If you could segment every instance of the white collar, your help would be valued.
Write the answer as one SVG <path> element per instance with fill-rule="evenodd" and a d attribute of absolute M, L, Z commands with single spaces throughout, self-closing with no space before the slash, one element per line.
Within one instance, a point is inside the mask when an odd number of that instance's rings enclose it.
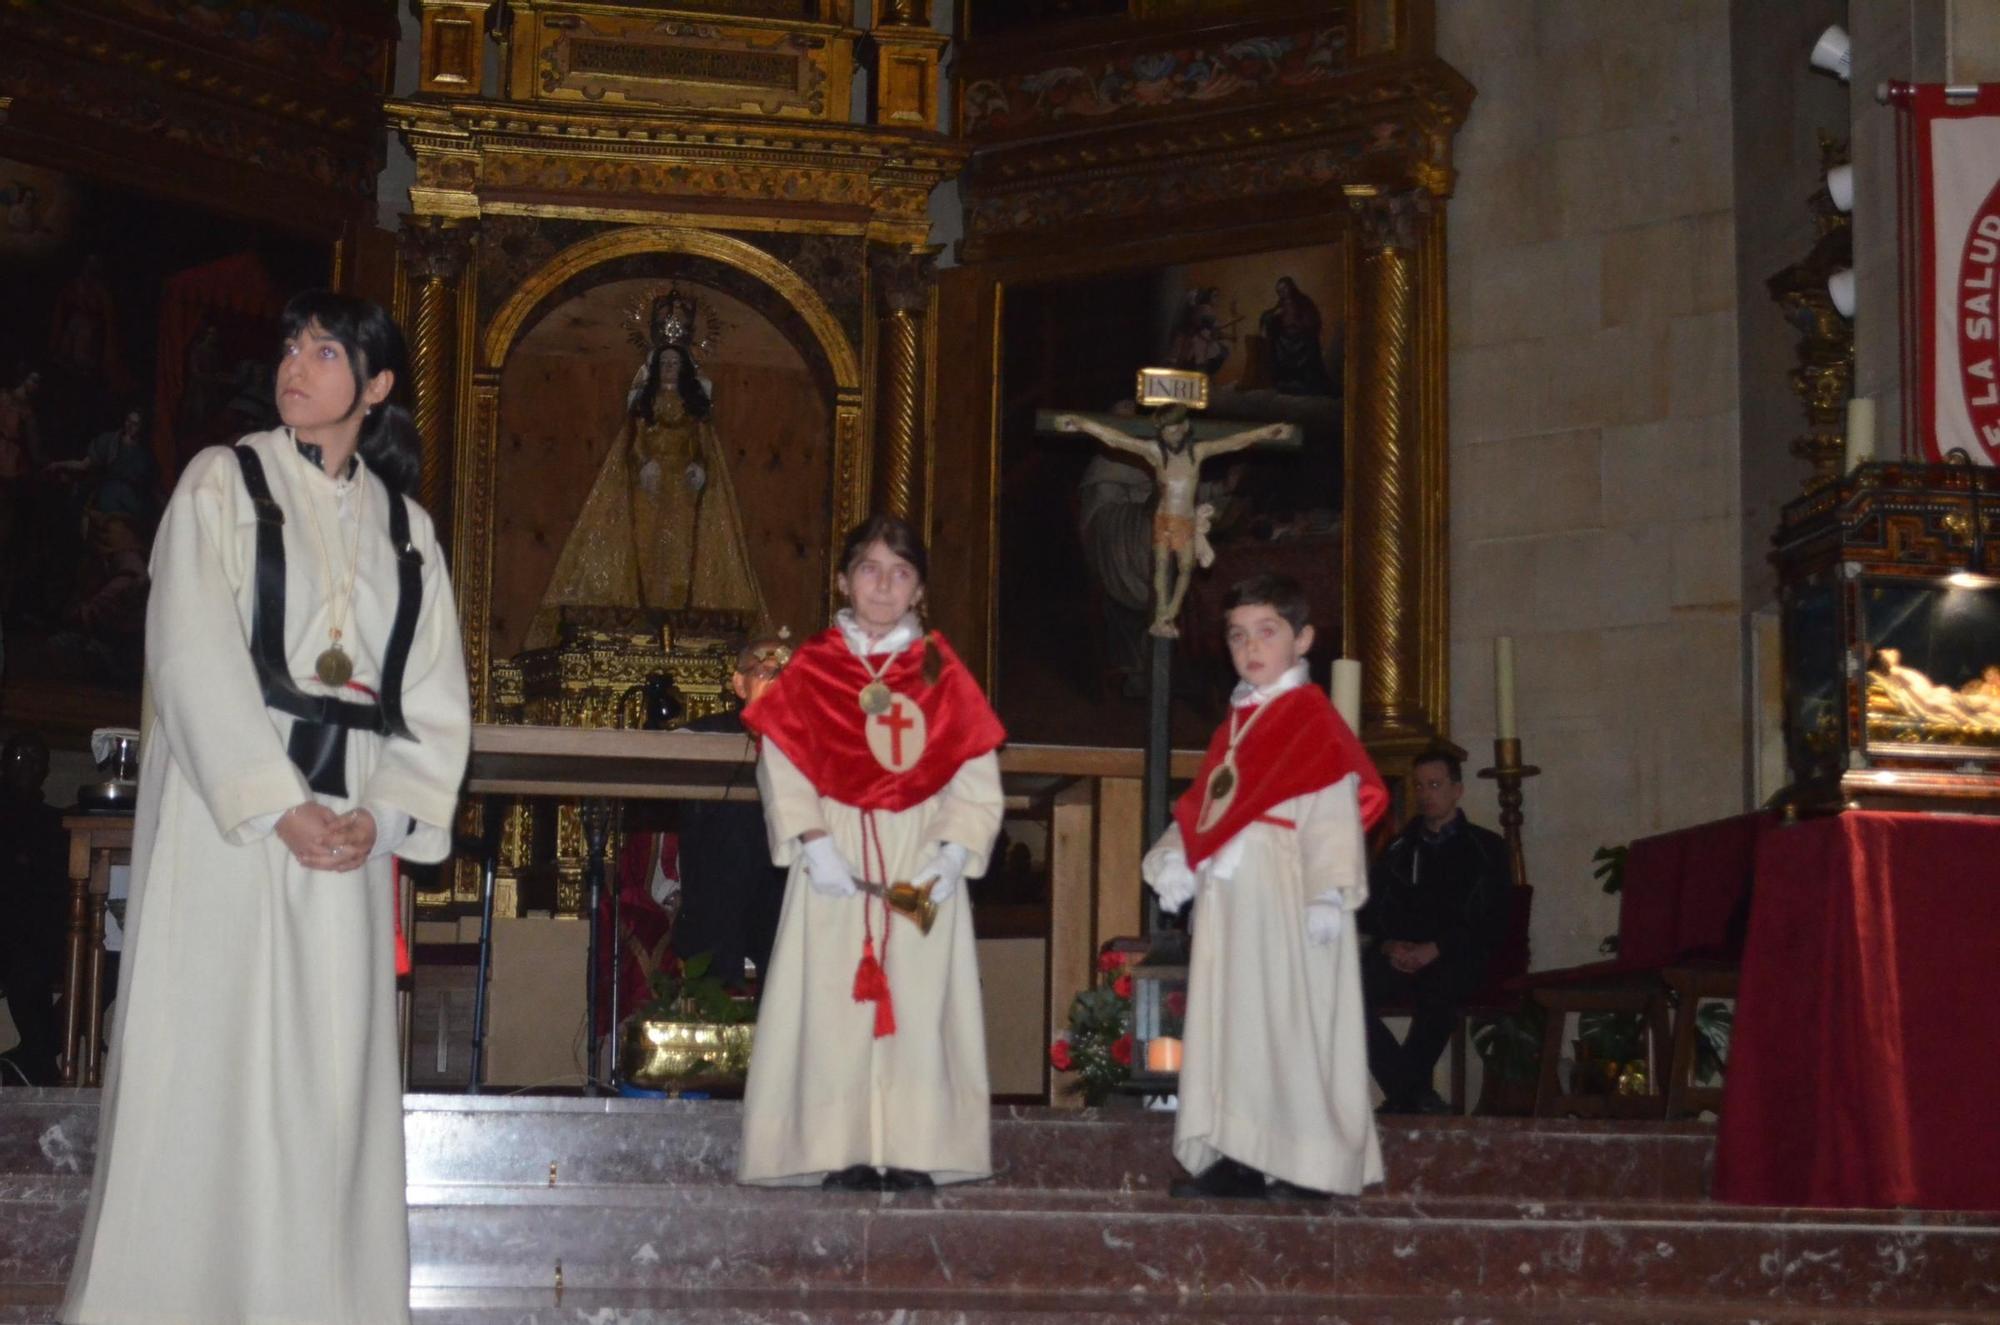
<path fill-rule="evenodd" d="M 1309 677 L 1307 661 L 1301 660 L 1288 669 L 1277 679 L 1263 687 L 1253 687 L 1246 681 L 1239 681 L 1231 696 L 1230 703 L 1232 708 L 1247 708 L 1262 704 L 1308 682 Z"/>
<path fill-rule="evenodd" d="M 843 608 L 836 613 L 835 623 L 855 656 L 864 657 L 874 654 L 899 652 L 921 636 L 922 630 L 913 612 L 909 613 L 885 634 L 873 637 L 869 636 L 856 620 L 851 609 Z"/>

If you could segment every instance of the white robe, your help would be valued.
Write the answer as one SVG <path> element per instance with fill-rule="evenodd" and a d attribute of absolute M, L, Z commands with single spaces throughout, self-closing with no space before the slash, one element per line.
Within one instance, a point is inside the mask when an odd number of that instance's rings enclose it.
<path fill-rule="evenodd" d="M 978 968 L 967 886 L 983 872 L 1004 811 L 997 757 L 989 753 L 965 762 L 942 791 L 907 811 L 874 814 L 890 879 L 908 881 L 942 842 L 957 843 L 969 852 L 964 881 L 941 906 L 929 936 L 902 915 L 890 915 L 891 934 L 883 963 L 892 993 L 897 1030 L 890 1037 L 874 1038 L 875 1003 L 853 1000 L 854 976 L 864 943 L 864 904 L 871 909 L 878 955 L 884 953 L 882 903 L 864 894 L 844 900 L 825 897 L 810 886 L 798 838 L 814 828 L 826 831 L 859 878 L 863 816 L 856 808 L 821 796 L 775 743 L 764 741 L 757 770 L 774 862 L 791 870 L 755 1036 L 746 1090 L 739 1181 L 767 1185 L 817 1185 L 827 1173 L 860 1164 L 927 1172 L 940 1184 L 990 1177 L 990 1097 Z"/>
<path fill-rule="evenodd" d="M 1384 1178 L 1373 1115 L 1354 913 L 1367 900 L 1367 872 L 1355 774 L 1326 788 L 1279 803 L 1266 813 L 1297 825 L 1295 829 L 1255 821 L 1198 866 L 1174 1154 L 1187 1169 L 1198 1174 L 1224 1156 L 1305 1188 L 1350 1194 Z M 1332 944 L 1314 944 L 1306 933 L 1306 903 L 1331 894 L 1347 914 Z M 1176 824 L 1147 852 L 1142 871 L 1150 881 L 1183 843 Z"/>
<path fill-rule="evenodd" d="M 285 753 L 291 719 L 264 708 L 249 651 L 257 524 L 235 458 L 215 447 L 192 460 L 167 509 L 154 549 L 145 659 L 156 719 L 143 744 L 127 925 L 89 1211 L 61 1319 L 79 1325 L 172 1321 L 178 1325 L 391 1325 L 408 1320 L 408 1237 L 393 964 L 392 858 L 380 851 L 362 870 L 336 874 L 304 870 L 270 828 L 281 811 L 315 798 L 337 812 L 368 803 L 410 861 L 443 859 L 470 740 L 467 688 L 452 592 L 430 520 L 411 503 L 412 538 L 423 557 L 422 604 L 402 697 L 413 741 L 349 732 L 346 800 L 313 795 Z M 251 436 L 285 519 L 287 660 L 302 681 L 328 641 L 326 571 L 310 518 L 315 507 L 332 557 L 345 566 L 356 518 L 361 520 L 360 567 L 345 641 L 359 682 L 376 684 L 397 598 L 397 565 L 387 533 L 389 491 L 363 468 L 346 501 L 282 430 Z"/>

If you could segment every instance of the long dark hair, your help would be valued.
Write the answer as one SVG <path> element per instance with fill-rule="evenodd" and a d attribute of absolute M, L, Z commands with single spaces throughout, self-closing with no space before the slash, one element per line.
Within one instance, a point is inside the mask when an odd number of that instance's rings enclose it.
<path fill-rule="evenodd" d="M 844 541 L 840 557 L 841 574 L 850 574 L 866 549 L 879 541 L 917 570 L 921 584 L 928 581 L 928 553 L 922 538 L 913 525 L 899 516 L 877 513 L 869 517 L 849 532 Z"/>
<path fill-rule="evenodd" d="M 400 328 L 384 309 L 371 301 L 322 289 L 300 292 L 288 302 L 281 316 L 282 334 L 287 341 L 311 327 L 344 347 L 354 379 L 357 408 L 367 381 L 384 370 L 394 374 L 389 396 L 368 412 L 361 423 L 358 450 L 368 465 L 395 493 L 417 496 L 421 473 L 422 442 L 410 412 L 410 375 L 407 347 Z"/>
<path fill-rule="evenodd" d="M 869 517 L 849 532 L 844 541 L 840 557 L 841 574 L 851 574 L 866 550 L 878 541 L 915 568 L 919 576 L 920 586 L 928 584 L 928 552 L 922 537 L 910 522 L 894 515 L 878 513 Z M 935 684 L 942 671 L 943 658 L 934 640 L 926 630 L 922 676 L 927 685 Z M 920 595 L 916 611 L 921 622 L 924 618 L 923 599 Z"/>
<path fill-rule="evenodd" d="M 688 414 L 698 420 L 707 419 L 711 406 L 710 397 L 702 385 L 693 357 L 686 346 L 678 342 L 669 342 L 654 348 L 648 355 L 635 414 L 646 423 L 654 422 L 654 399 L 658 386 L 662 358 L 669 349 L 677 354 L 680 362 L 674 388 L 678 393 Z"/>

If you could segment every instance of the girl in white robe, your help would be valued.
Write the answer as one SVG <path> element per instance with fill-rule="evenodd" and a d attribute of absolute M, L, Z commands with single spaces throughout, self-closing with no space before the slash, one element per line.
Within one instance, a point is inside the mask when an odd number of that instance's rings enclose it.
<path fill-rule="evenodd" d="M 400 683 L 401 735 L 349 728 L 343 750 L 310 781 L 287 751 L 296 720 L 270 707 L 250 645 L 258 612 L 258 515 L 239 456 L 213 447 L 192 459 L 168 506 L 154 547 L 145 657 L 154 718 L 144 735 L 125 943 L 89 1210 L 61 1319 L 74 1325 L 174 1322 L 178 1325 L 395 1325 L 408 1320 L 408 1240 L 394 981 L 397 933 L 394 855 L 424 863 L 444 859 L 470 736 L 467 686 L 452 591 L 431 522 L 407 495 L 417 482 L 417 436 L 400 401 L 408 367 L 401 334 L 383 311 L 364 301 L 315 291 L 289 304 L 277 388 L 283 428 L 243 438 L 283 518 L 283 659 L 299 692 L 367 704 L 381 690 L 402 584 L 389 504 L 404 503 L 410 547 L 421 560 L 418 603 Z"/>
<path fill-rule="evenodd" d="M 760 737 L 759 780 L 774 862 L 791 869 L 746 1085 L 739 1181 L 876 1191 L 990 1177 L 990 1103 L 976 952 L 964 881 L 982 875 L 1004 811 L 995 751 L 1005 735 L 976 685 L 939 635 L 925 633 L 913 612 L 923 590 L 925 550 L 907 523 L 877 516 L 849 535 L 839 580 L 850 603 L 834 628 L 807 642 L 744 714 L 745 725 Z M 929 934 L 857 886 L 860 881 L 933 883 L 937 917 Z"/>

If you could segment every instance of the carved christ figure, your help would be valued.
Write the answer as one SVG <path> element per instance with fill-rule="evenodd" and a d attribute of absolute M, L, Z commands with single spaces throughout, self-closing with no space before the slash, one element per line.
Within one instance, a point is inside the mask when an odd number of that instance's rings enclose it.
<path fill-rule="evenodd" d="M 1214 508 L 1195 501 L 1201 466 L 1208 459 L 1263 443 L 1295 440 L 1298 432 L 1296 424 L 1276 423 L 1197 442 L 1185 408 L 1175 404 L 1155 416 L 1156 439 L 1139 438 L 1085 415 L 1064 412 L 1053 419 L 1056 431 L 1086 433 L 1112 447 L 1143 459 L 1152 468 L 1158 497 L 1153 524 L 1154 586 L 1154 618 L 1149 632 L 1164 639 L 1178 637 L 1176 620 L 1197 563 L 1207 567 L 1215 557 L 1206 537 Z"/>

